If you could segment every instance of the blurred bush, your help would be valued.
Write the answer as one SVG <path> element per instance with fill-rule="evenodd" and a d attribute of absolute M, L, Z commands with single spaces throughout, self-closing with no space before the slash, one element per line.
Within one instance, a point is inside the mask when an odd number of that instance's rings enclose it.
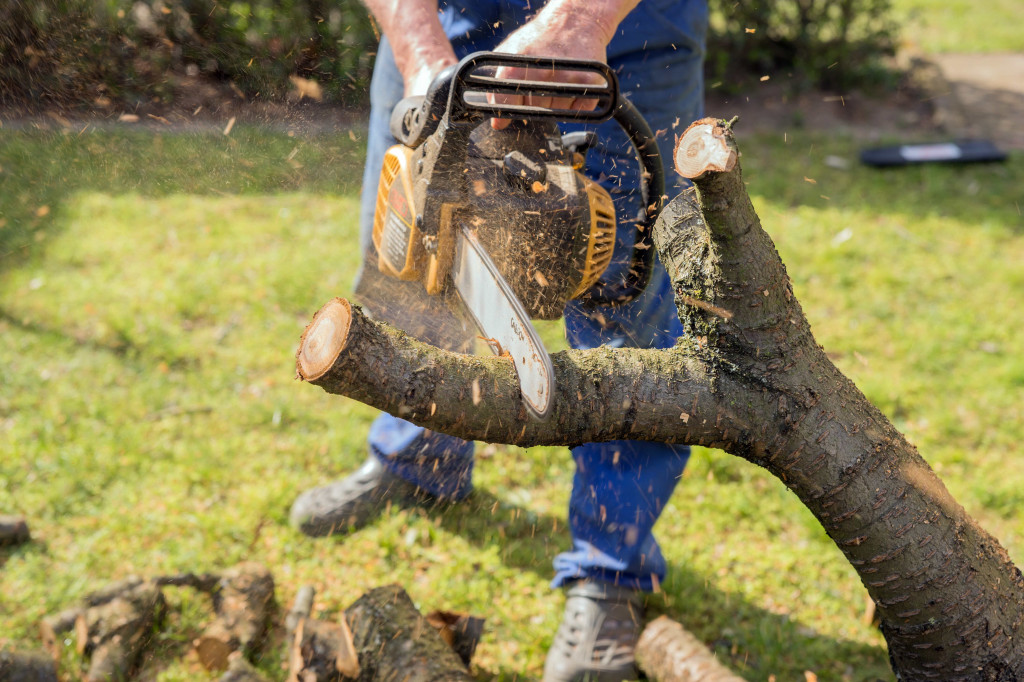
<path fill-rule="evenodd" d="M 114 103 L 122 105 L 173 98 L 184 79 L 204 76 L 232 84 L 249 97 L 279 99 L 293 87 L 295 76 L 315 82 L 325 98 L 348 103 L 365 97 L 378 35 L 365 8 L 356 0 L 1 0 L 0 5 L 0 104 L 79 105 Z M 710 0 L 712 21 L 708 53 L 708 82 L 736 88 L 760 75 L 789 76 L 796 85 L 846 88 L 876 81 L 883 72 L 881 58 L 894 52 L 896 28 L 890 17 L 890 0 Z"/>
<path fill-rule="evenodd" d="M 886 58 L 895 54 L 899 29 L 892 17 L 891 0 L 709 0 L 711 13 L 706 70 L 709 84 L 720 83 L 723 87 L 736 89 L 759 77 L 785 77 L 795 88 L 816 87 L 832 90 L 842 90 L 854 87 L 867 88 L 890 84 L 893 75 L 886 64 Z"/>
<path fill-rule="evenodd" d="M 0 3 L 0 103 L 19 103 L 72 105 L 111 101 L 129 104 L 146 99 L 170 99 L 183 78 L 205 76 L 230 82 L 250 97 L 281 98 L 291 86 L 290 75 L 319 82 L 325 97 L 343 101 L 364 98 L 377 40 L 370 17 L 358 0 L 75 0 L 5 0 Z"/>

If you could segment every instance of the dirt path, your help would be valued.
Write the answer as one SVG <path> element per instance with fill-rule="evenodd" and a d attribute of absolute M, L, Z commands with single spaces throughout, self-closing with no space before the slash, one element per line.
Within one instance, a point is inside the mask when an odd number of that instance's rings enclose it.
<path fill-rule="evenodd" d="M 741 95 L 726 95 L 711 88 L 708 92 L 708 114 L 726 118 L 741 115 L 742 130 L 770 131 L 796 133 L 802 130 L 840 132 L 868 142 L 885 138 L 907 141 L 923 141 L 972 137 L 992 139 L 1001 149 L 1024 150 L 1024 54 L 950 54 L 922 58 L 904 55 L 902 62 L 908 73 L 903 87 L 882 97 L 871 97 L 855 92 L 841 96 L 811 91 L 795 96 L 788 94 L 786 85 L 768 79 Z"/>

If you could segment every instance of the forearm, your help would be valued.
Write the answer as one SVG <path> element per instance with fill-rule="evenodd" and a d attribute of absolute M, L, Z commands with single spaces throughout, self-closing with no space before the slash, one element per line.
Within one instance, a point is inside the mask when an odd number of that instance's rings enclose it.
<path fill-rule="evenodd" d="M 439 19 L 437 0 L 363 0 L 390 43 L 396 64 L 408 90 L 411 84 L 426 74 L 432 75 L 446 66 L 456 61 L 453 49 L 443 30 Z"/>
<path fill-rule="evenodd" d="M 583 30 L 592 32 L 592 37 L 605 46 L 610 42 L 622 20 L 638 5 L 640 0 L 549 0 L 538 13 L 536 20 L 562 25 L 571 32 Z"/>

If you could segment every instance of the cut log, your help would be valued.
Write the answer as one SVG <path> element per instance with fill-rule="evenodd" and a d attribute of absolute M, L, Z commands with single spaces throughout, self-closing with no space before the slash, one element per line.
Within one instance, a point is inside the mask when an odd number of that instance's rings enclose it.
<path fill-rule="evenodd" d="M 0 651 L 0 682 L 58 682 L 56 664 L 45 653 L 37 652 Z"/>
<path fill-rule="evenodd" d="M 289 682 L 333 682 L 343 679 L 362 679 L 358 656 L 353 643 L 353 636 L 344 617 L 337 623 L 304 617 L 297 622 L 291 646 Z"/>
<path fill-rule="evenodd" d="M 99 606 L 108 603 L 114 599 L 127 593 L 142 585 L 145 581 L 137 576 L 130 576 L 106 586 L 85 596 L 80 604 L 64 610 L 56 614 L 44 617 L 39 624 L 39 632 L 45 649 L 55 658 L 59 657 L 64 635 L 74 630 L 78 619 L 88 608 Z"/>
<path fill-rule="evenodd" d="M 154 627 L 162 618 L 165 607 L 165 601 L 158 587 L 153 582 L 144 582 L 130 589 L 122 591 L 108 601 L 85 609 L 76 619 L 77 651 L 90 658 L 90 666 L 85 678 L 89 682 L 125 679 L 136 666 L 143 651 L 150 642 Z"/>
<path fill-rule="evenodd" d="M 240 652 L 235 652 L 230 657 L 229 666 L 227 671 L 219 680 L 219 682 L 268 682 L 267 678 L 265 677 L 242 656 Z"/>
<path fill-rule="evenodd" d="M 85 611 L 81 605 L 64 610 L 57 614 L 47 616 L 40 620 L 38 627 L 43 646 L 50 654 L 55 659 L 59 658 L 64 645 L 65 635 L 73 630 L 78 617 Z"/>
<path fill-rule="evenodd" d="M 223 572 L 212 590 L 215 618 L 194 642 L 194 647 L 203 666 L 209 670 L 222 670 L 227 668 L 230 654 L 235 651 L 241 651 L 245 657 L 251 659 L 263 642 L 269 620 L 275 606 L 273 576 L 264 566 L 253 563 L 245 563 Z"/>
<path fill-rule="evenodd" d="M 216 574 L 205 573 L 201 574 L 185 573 L 157 577 L 153 580 L 158 586 L 164 586 L 189 587 L 205 593 L 211 593 L 215 589 L 220 578 L 220 576 Z"/>
<path fill-rule="evenodd" d="M 16 516 L 12 516 L 0 515 L 0 546 L 8 546 L 20 544 L 28 542 L 31 538 L 28 526 L 24 518 Z"/>
<path fill-rule="evenodd" d="M 425 616 L 426 620 L 438 631 L 444 641 L 451 647 L 468 668 L 483 631 L 485 620 L 471 615 L 444 611 L 434 611 Z"/>
<path fill-rule="evenodd" d="M 299 590 L 292 607 L 285 619 L 286 639 L 290 644 L 290 667 L 289 682 L 320 682 L 333 681 L 345 678 L 357 678 L 360 672 L 357 656 L 353 646 L 351 633 L 344 618 L 338 624 L 312 619 L 311 615 L 315 596 L 315 588 L 307 585 Z"/>
<path fill-rule="evenodd" d="M 660 616 L 645 627 L 638 641 L 635 654 L 639 666 L 649 679 L 661 682 L 742 682 L 743 679 L 718 662 L 713 652 L 678 623 L 665 616 Z"/>
<path fill-rule="evenodd" d="M 417 610 L 408 595 L 400 586 L 392 585 L 374 589 L 362 596 L 346 610 L 346 618 L 351 629 L 361 671 L 358 680 L 365 682 L 372 680 L 402 680 L 406 682 L 425 682 L 429 680 L 468 681 L 473 679 L 460 659 L 437 632 Z"/>

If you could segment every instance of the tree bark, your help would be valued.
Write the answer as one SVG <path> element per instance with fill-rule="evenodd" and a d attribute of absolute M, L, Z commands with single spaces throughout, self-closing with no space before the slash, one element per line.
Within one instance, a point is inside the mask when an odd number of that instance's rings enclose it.
<path fill-rule="evenodd" d="M 815 342 L 784 267 L 747 196 L 730 124 L 706 118 L 690 126 L 679 141 L 674 159 L 695 185 L 666 205 L 654 229 L 655 244 L 673 282 L 678 310 L 687 335 L 671 350 L 598 349 L 557 353 L 552 359 L 557 390 L 551 415 L 546 422 L 531 421 L 522 405 L 510 359 L 469 357 L 432 348 L 368 317 L 338 298 L 321 308 L 304 333 L 297 354 L 297 375 L 329 392 L 348 396 L 426 427 L 464 438 L 521 445 L 570 445 L 630 437 L 719 448 L 764 467 L 783 481 L 815 515 L 856 570 L 876 605 L 894 669 L 901 679 L 1024 680 L 1024 577 L 998 542 L 969 517 L 914 448 L 835 366 Z"/>
<path fill-rule="evenodd" d="M 90 658 L 90 666 L 85 678 L 89 682 L 96 682 L 126 679 L 135 667 L 145 647 L 150 644 L 154 625 L 161 620 L 165 607 L 165 602 L 159 588 L 152 582 L 141 582 L 115 593 L 105 591 L 103 596 L 111 596 L 110 600 L 85 608 L 76 618 L 77 651 Z"/>
<path fill-rule="evenodd" d="M 58 682 L 56 663 L 44 653 L 6 651 L 0 651 L 0 682 Z"/>
<path fill-rule="evenodd" d="M 298 621 L 291 641 L 289 682 L 333 682 L 343 679 L 360 679 L 361 668 L 347 621 L 343 618 L 336 623 L 305 617 Z"/>
<path fill-rule="evenodd" d="M 265 676 L 264 676 L 249 663 L 240 652 L 235 652 L 229 658 L 229 662 L 228 669 L 225 673 L 219 680 L 219 682 L 269 682 Z"/>
<path fill-rule="evenodd" d="M 227 668 L 232 651 L 241 651 L 245 657 L 251 658 L 262 644 L 274 606 L 274 583 L 272 575 L 264 566 L 253 563 L 245 563 L 221 573 L 212 591 L 215 618 L 195 641 L 194 646 L 200 661 L 209 670 L 222 670 Z"/>
<path fill-rule="evenodd" d="M 24 518 L 15 516 L 0 515 L 0 547 L 20 544 L 28 542 L 31 538 L 28 526 Z"/>
<path fill-rule="evenodd" d="M 645 627 L 638 641 L 635 653 L 638 665 L 648 678 L 660 682 L 742 682 L 743 678 L 737 676 L 718 661 L 714 654 L 703 643 L 677 623 L 665 616 L 660 616 Z"/>
<path fill-rule="evenodd" d="M 346 616 L 359 662 L 360 672 L 357 679 L 361 682 L 396 680 L 411 682 L 469 681 L 473 679 L 460 659 L 437 632 L 417 610 L 404 590 L 396 584 L 377 588 L 366 593 L 346 610 Z"/>
<path fill-rule="evenodd" d="M 54 658 L 59 658 L 64 634 L 68 633 L 75 629 L 77 620 L 87 609 L 105 604 L 135 589 L 145 582 L 142 578 L 135 576 L 130 576 L 122 580 L 117 581 L 85 596 L 79 605 L 74 606 L 55 614 L 44 617 L 39 623 L 39 630 L 43 645 Z"/>
<path fill-rule="evenodd" d="M 341 679 L 356 679 L 360 673 L 358 658 L 347 621 L 343 618 L 336 624 L 311 618 L 315 591 L 314 587 L 308 585 L 299 589 L 292 607 L 286 617 L 286 639 L 290 648 L 289 655 L 290 673 L 287 682 L 334 682 Z"/>
<path fill-rule="evenodd" d="M 304 619 L 311 617 L 313 605 L 315 597 L 315 588 L 311 585 L 306 585 L 299 589 L 292 606 L 285 618 L 286 640 L 291 641 L 294 633 L 300 622 Z"/>

